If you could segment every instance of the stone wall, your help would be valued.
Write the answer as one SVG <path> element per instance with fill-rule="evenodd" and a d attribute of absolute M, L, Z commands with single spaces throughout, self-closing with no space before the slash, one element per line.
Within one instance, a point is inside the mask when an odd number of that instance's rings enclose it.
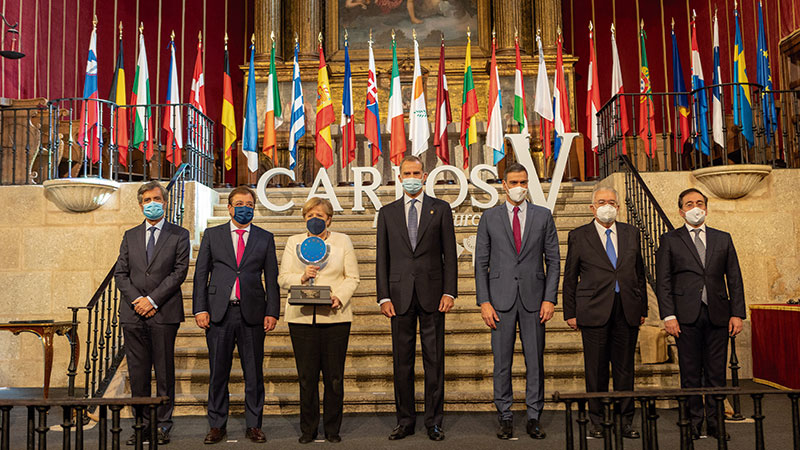
<path fill-rule="evenodd" d="M 709 197 L 707 225 L 731 233 L 737 252 L 744 280 L 746 305 L 765 303 L 785 303 L 788 299 L 800 297 L 800 169 L 779 169 L 773 171 L 747 196 L 734 200 L 726 200 L 714 197 L 706 187 L 688 172 L 641 173 L 642 177 L 674 226 L 680 226 L 684 223 L 678 212 L 677 201 L 678 194 L 684 189 L 695 186 Z M 737 352 L 743 369 L 741 377 L 752 378 L 751 332 L 750 334 L 749 310 L 743 333 L 737 339 Z M 600 183 L 614 186 L 623 197 L 625 189 L 625 175 L 615 174 Z M 621 220 L 625 220 L 626 215 L 623 203 Z"/>
<path fill-rule="evenodd" d="M 116 260 L 123 232 L 144 220 L 135 196 L 140 183 L 123 183 L 104 205 L 93 212 L 79 214 L 63 211 L 47 198 L 43 186 L 0 186 L 0 204 L 4 205 L 0 216 L 0 321 L 43 319 L 68 320 L 72 317 L 67 307 L 86 305 Z M 8 332 L 0 332 L 0 386 L 40 387 L 43 379 L 42 347 L 37 337 L 28 333 L 15 336 Z M 192 232 L 193 239 L 197 239 L 218 197 L 215 191 L 192 182 L 186 184 L 184 225 Z M 54 340 L 55 354 L 50 386 L 67 386 L 66 371 L 69 360 L 68 343 L 65 338 L 56 336 Z M 85 344 L 85 313 L 81 313 L 79 329 L 81 345 Z"/>

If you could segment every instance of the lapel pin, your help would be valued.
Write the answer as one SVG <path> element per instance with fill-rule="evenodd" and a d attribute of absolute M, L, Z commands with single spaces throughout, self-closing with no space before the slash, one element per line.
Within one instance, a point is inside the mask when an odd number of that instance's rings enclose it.
<path fill-rule="evenodd" d="M 430 214 L 433 215 L 434 214 L 434 210 L 430 210 Z"/>

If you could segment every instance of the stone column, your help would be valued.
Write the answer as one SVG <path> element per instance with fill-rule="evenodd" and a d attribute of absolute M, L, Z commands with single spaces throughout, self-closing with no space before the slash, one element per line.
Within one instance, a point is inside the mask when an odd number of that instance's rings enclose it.
<path fill-rule="evenodd" d="M 311 60 L 319 58 L 318 47 L 318 35 L 322 30 L 322 24 L 321 7 L 322 1 L 316 0 L 290 1 L 291 7 L 290 17 L 291 25 L 292 43 L 294 38 L 294 33 L 297 33 L 299 40 L 299 59 Z"/>
<path fill-rule="evenodd" d="M 558 0 L 533 0 L 533 6 L 532 10 L 533 18 L 533 26 L 532 35 L 535 37 L 537 29 L 541 29 L 542 45 L 546 53 L 555 52 L 556 43 L 557 29 L 562 24 L 561 9 L 561 2 Z M 536 45 L 534 39 L 534 49 Z"/>
<path fill-rule="evenodd" d="M 283 56 L 281 44 L 283 40 L 281 23 L 283 19 L 282 14 L 282 0 L 255 0 L 255 11 L 254 15 L 255 29 L 255 49 L 256 59 L 268 59 L 270 53 L 272 42 L 270 36 L 274 30 L 275 35 L 276 59 L 283 60 Z"/>
<path fill-rule="evenodd" d="M 522 0 L 492 1 L 492 8 L 493 26 L 496 33 L 497 54 L 514 54 L 514 39 L 515 29 L 522 33 L 522 21 L 520 13 L 522 9 Z"/>

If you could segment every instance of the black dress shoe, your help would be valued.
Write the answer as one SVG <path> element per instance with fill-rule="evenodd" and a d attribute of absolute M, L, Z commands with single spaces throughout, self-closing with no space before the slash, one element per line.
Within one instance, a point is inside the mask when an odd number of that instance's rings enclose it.
<path fill-rule="evenodd" d="M 150 439 L 150 435 L 151 433 L 149 428 L 147 428 L 142 431 L 142 443 L 145 444 L 149 444 Z M 136 441 L 136 434 L 135 432 L 131 434 L 131 435 L 126 442 L 126 445 L 131 446 L 135 445 Z"/>
<path fill-rule="evenodd" d="M 303 444 L 307 444 L 312 442 L 315 440 L 315 436 L 308 434 L 302 434 L 298 440 L 299 443 Z"/>
<path fill-rule="evenodd" d="M 640 438 L 640 434 L 638 431 L 634 430 L 630 424 L 623 426 L 622 432 L 622 436 L 625 438 L 630 439 L 638 439 Z"/>
<path fill-rule="evenodd" d="M 211 428 L 208 433 L 204 439 L 204 444 L 215 444 L 221 441 L 225 438 L 226 434 L 226 428 Z"/>
<path fill-rule="evenodd" d="M 603 429 L 599 426 L 592 425 L 588 431 L 587 438 L 592 439 L 603 439 L 604 437 L 604 433 Z"/>
<path fill-rule="evenodd" d="M 513 436 L 513 420 L 500 420 L 500 426 L 497 433 L 497 437 L 500 439 L 505 440 L 511 439 Z"/>
<path fill-rule="evenodd" d="M 266 436 L 260 428 L 254 427 L 247 428 L 245 437 L 255 443 L 262 443 L 266 442 Z"/>
<path fill-rule="evenodd" d="M 414 426 L 409 426 L 397 425 L 387 439 L 392 440 L 397 440 L 402 439 L 415 433 Z"/>
<path fill-rule="evenodd" d="M 439 426 L 435 425 L 435 426 L 428 428 L 428 436 L 430 440 L 435 441 L 440 441 L 444 440 L 445 436 L 444 432 L 443 431 Z"/>
<path fill-rule="evenodd" d="M 526 426 L 526 430 L 530 437 L 534 439 L 546 439 L 546 434 L 541 428 L 538 419 L 529 419 Z"/>
<path fill-rule="evenodd" d="M 327 435 L 326 438 L 327 441 L 333 443 L 339 443 L 341 442 L 341 438 L 340 435 L 336 434 L 331 434 L 333 435 Z"/>
<path fill-rule="evenodd" d="M 158 431 L 158 437 L 157 437 L 159 446 L 160 445 L 165 445 L 170 443 L 170 440 L 169 433 L 164 431 L 160 428 Z"/>

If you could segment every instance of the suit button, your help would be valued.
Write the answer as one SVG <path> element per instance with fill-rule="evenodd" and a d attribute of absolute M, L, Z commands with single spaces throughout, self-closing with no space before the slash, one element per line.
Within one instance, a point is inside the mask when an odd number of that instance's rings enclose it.
<path fill-rule="evenodd" d="M 150 276 L 149 272 L 146 272 L 146 276 Z"/>
<path fill-rule="evenodd" d="M 516 280 L 518 280 L 518 277 L 513 278 Z"/>
<path fill-rule="evenodd" d="M 240 273 L 240 271 L 235 272 L 237 273 L 238 276 Z"/>

